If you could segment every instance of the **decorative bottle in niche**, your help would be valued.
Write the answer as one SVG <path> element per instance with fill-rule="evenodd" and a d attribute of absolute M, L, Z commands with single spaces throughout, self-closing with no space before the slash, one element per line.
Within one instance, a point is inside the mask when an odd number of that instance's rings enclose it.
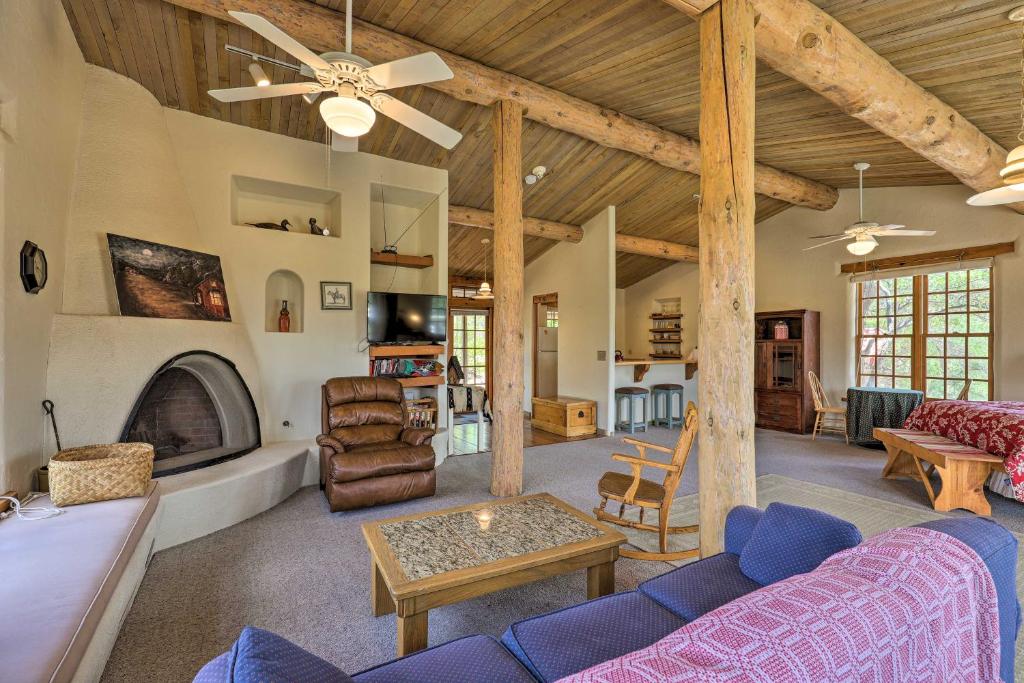
<path fill-rule="evenodd" d="M 279 332 L 290 332 L 290 314 L 288 308 L 288 304 L 287 300 L 282 300 L 282 307 L 279 316 L 278 322 Z"/>

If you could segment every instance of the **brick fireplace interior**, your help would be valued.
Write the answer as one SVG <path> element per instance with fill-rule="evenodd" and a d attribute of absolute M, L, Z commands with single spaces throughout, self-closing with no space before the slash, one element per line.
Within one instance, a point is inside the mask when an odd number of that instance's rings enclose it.
<path fill-rule="evenodd" d="M 196 351 L 173 358 L 157 371 L 141 393 L 122 433 L 121 441 L 151 443 L 155 451 L 154 476 L 178 473 L 218 463 L 247 453 L 260 445 L 258 419 L 251 396 L 244 382 L 231 362 L 210 352 Z"/>

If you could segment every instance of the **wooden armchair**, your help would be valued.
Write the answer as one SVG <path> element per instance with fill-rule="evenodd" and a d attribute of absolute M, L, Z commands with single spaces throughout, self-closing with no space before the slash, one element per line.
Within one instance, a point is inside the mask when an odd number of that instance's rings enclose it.
<path fill-rule="evenodd" d="M 620 548 L 620 555 L 634 559 L 663 561 L 685 559 L 697 556 L 700 550 L 696 548 L 672 552 L 668 551 L 668 534 L 697 533 L 699 525 L 675 527 L 669 525 L 670 509 L 698 428 L 697 408 L 690 402 L 686 409 L 682 431 L 675 447 L 670 448 L 626 437 L 623 442 L 633 445 L 639 452 L 638 456 L 614 453 L 613 460 L 630 464 L 631 474 L 607 471 L 598 482 L 598 492 L 601 498 L 600 506 L 593 510 L 599 520 L 635 529 L 658 532 L 660 552 L 638 551 Z M 643 467 L 661 470 L 666 474 L 661 484 L 641 477 Z M 648 459 L 646 452 L 650 450 L 671 454 L 671 461 L 667 463 Z M 645 510 L 658 510 L 658 526 L 643 522 Z M 623 519 L 626 505 L 638 507 L 638 520 Z M 617 516 L 604 510 L 609 500 L 618 501 L 620 506 Z"/>

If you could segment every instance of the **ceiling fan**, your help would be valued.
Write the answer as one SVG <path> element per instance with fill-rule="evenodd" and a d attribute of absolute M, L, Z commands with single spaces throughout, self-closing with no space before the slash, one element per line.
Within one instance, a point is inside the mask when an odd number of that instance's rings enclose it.
<path fill-rule="evenodd" d="M 303 64 L 297 70 L 316 81 L 270 85 L 268 80 L 260 80 L 260 85 L 208 91 L 211 96 L 223 102 L 233 102 L 300 94 L 311 104 L 323 93 L 333 93 L 337 96 L 324 99 L 320 105 L 320 113 L 332 134 L 331 147 L 336 151 L 357 151 L 359 137 L 371 129 L 379 112 L 443 147 L 451 149 L 462 139 L 461 133 L 382 91 L 454 78 L 454 74 L 436 53 L 429 52 L 374 66 L 369 61 L 352 53 L 351 40 L 352 9 L 349 0 L 346 13 L 346 51 L 316 54 L 264 18 L 252 13 L 229 11 L 233 18 L 299 60 Z M 289 64 L 253 55 L 256 60 L 296 68 Z"/>
<path fill-rule="evenodd" d="M 841 233 L 813 236 L 808 239 L 829 239 L 827 241 L 805 248 L 804 251 L 813 249 L 837 242 L 853 239 L 855 241 L 847 245 L 847 250 L 851 253 L 859 256 L 868 254 L 878 246 L 876 236 L 931 236 L 935 235 L 935 230 L 906 230 L 904 225 L 896 224 L 890 224 L 882 225 L 876 222 L 864 220 L 863 201 L 863 174 L 871 165 L 864 162 L 857 162 L 853 167 L 859 173 L 859 220 L 849 226 Z"/>

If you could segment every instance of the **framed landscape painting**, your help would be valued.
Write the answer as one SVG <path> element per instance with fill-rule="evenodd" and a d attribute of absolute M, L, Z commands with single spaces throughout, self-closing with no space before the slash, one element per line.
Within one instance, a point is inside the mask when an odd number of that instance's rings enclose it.
<path fill-rule="evenodd" d="M 218 256 L 108 233 L 107 237 L 120 315 L 127 316 L 220 321 L 229 322 L 231 318 L 220 260 Z"/>

